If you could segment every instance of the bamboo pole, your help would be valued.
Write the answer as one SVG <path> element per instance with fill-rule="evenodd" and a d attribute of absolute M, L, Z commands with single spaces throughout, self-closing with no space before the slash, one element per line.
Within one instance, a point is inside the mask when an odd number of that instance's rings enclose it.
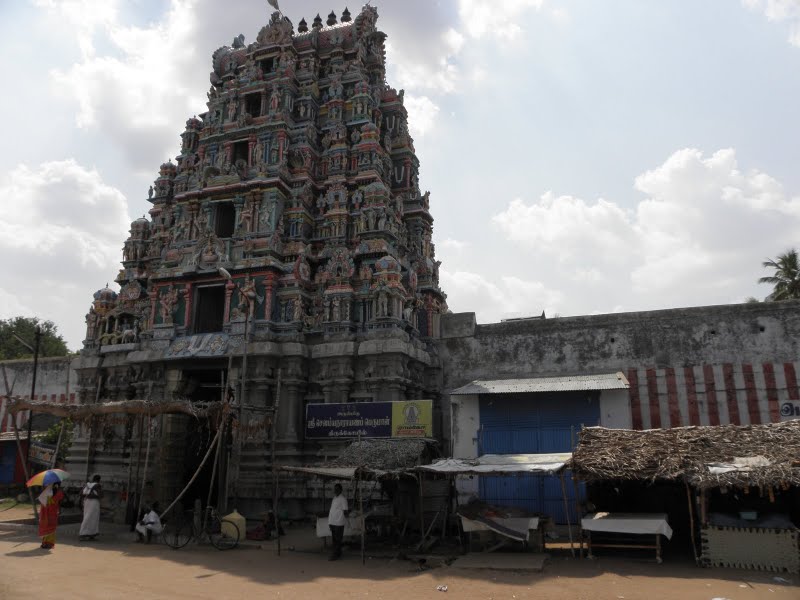
<path fill-rule="evenodd" d="M 23 452 L 16 421 L 16 415 L 13 415 L 11 419 L 14 429 L 17 448 L 20 460 L 23 466 L 23 473 L 27 484 L 29 478 L 26 461 L 25 460 L 25 453 Z M 2 364 L 3 377 L 6 390 L 6 396 L 9 401 L 13 392 L 14 383 L 9 387 L 5 364 Z M 26 486 L 37 526 L 38 524 L 38 513 L 31 489 Z M 0 423 L 0 427 L 2 427 L 2 423 Z M 28 442 L 30 445 L 30 437 Z"/>
<path fill-rule="evenodd" d="M 133 443 L 131 442 L 130 446 L 131 446 L 128 457 L 127 480 L 125 489 L 126 497 L 126 504 L 125 511 L 127 520 L 127 514 L 129 506 L 130 498 L 131 481 L 133 468 L 132 456 L 133 448 Z M 135 419 L 130 416 L 127 418 L 131 419 L 131 438 L 133 438 L 134 433 L 133 426 Z M 128 446 L 128 441 L 127 439 L 123 441 L 123 454 Z"/>
<path fill-rule="evenodd" d="M 65 424 L 62 419 L 61 426 L 57 440 L 56 448 L 53 454 L 53 457 L 51 461 L 50 468 L 55 468 L 58 454 L 62 440 L 65 426 Z M 66 403 L 69 403 L 69 395 L 70 391 L 69 382 L 69 376 L 68 374 L 66 385 Z"/>
<path fill-rule="evenodd" d="M 121 401 L 100 401 L 99 393 L 94 404 L 70 405 L 48 402 L 32 402 L 22 398 L 9 396 L 8 413 L 15 414 L 27 410 L 75 420 L 82 420 L 90 417 L 111 414 L 149 414 L 153 416 L 161 414 L 186 414 L 193 417 L 200 418 L 213 414 L 219 409 L 219 404 L 215 402 L 198 405 L 186 400 L 173 400 L 152 404 L 147 400 L 138 399 Z"/>
<path fill-rule="evenodd" d="M 214 485 L 219 459 L 221 444 L 221 442 L 218 442 L 216 448 L 212 470 L 207 498 L 206 508 L 210 506 L 213 493 Z M 220 434 L 220 439 L 224 439 L 224 431 L 227 420 L 225 412 L 218 421 L 218 434 Z M 221 400 L 224 404 L 226 391 L 225 374 L 221 371 Z"/>
<path fill-rule="evenodd" d="M 89 424 L 89 438 L 87 446 L 86 464 L 85 481 L 89 481 L 90 479 L 91 457 L 93 449 L 94 427 L 94 415 L 91 416 Z M 95 406 L 99 403 L 101 389 L 102 387 L 103 375 L 98 375 L 95 400 Z"/>
<path fill-rule="evenodd" d="M 689 515 L 690 531 L 690 535 L 694 557 L 696 564 L 700 561 L 698 559 L 697 548 L 695 538 L 695 533 L 692 501 L 692 497 L 690 489 L 688 482 L 684 480 L 687 496 Z"/>
<path fill-rule="evenodd" d="M 576 512 L 576 516 L 578 528 L 579 548 L 579 558 L 583 558 L 583 537 L 581 520 L 580 501 L 580 492 L 577 479 L 573 472 L 572 479 L 575 500 Z"/>
<path fill-rule="evenodd" d="M 363 494 L 361 486 L 361 480 L 360 477 L 357 481 L 357 487 L 359 500 L 359 504 L 361 525 L 361 555 L 362 565 L 366 564 L 365 563 L 365 519 L 363 503 Z"/>
<path fill-rule="evenodd" d="M 220 459 L 220 486 L 218 503 L 221 514 L 226 514 L 228 505 L 228 494 L 230 474 L 230 459 L 232 443 L 228 443 L 233 434 L 231 426 L 231 431 L 226 433 L 226 438 L 221 438 L 220 444 L 225 444 L 225 457 Z M 230 380 L 233 363 L 233 354 L 230 354 L 228 358 L 227 374 L 228 380 L 228 386 L 225 391 L 226 399 L 230 394 L 231 402 L 235 400 L 233 395 L 235 391 L 230 385 Z M 223 460 L 224 462 L 224 471 L 223 468 Z"/>
<path fill-rule="evenodd" d="M 62 440 L 65 426 L 65 425 L 62 421 L 55 449 L 50 464 L 50 469 L 55 468 L 58 454 Z"/>
<path fill-rule="evenodd" d="M 569 513 L 569 508 L 567 496 L 565 480 L 563 470 L 560 474 L 560 481 L 561 485 L 563 502 L 564 502 L 565 516 L 567 520 L 569 540 L 572 557 L 575 557 L 575 553 L 573 541 L 573 536 L 572 532 L 571 519 Z"/>
<path fill-rule="evenodd" d="M 22 449 L 21 440 L 20 442 L 19 432 L 15 418 L 12 418 L 12 422 L 14 429 L 17 447 L 21 463 L 22 463 L 25 480 L 27 482 L 30 478 L 25 458 L 25 454 Z M 37 509 L 31 488 L 26 485 L 34 514 L 34 518 L 37 525 L 39 521 Z M 28 440 L 28 445 L 30 445 L 30 437 Z"/>
<path fill-rule="evenodd" d="M 136 464 L 137 464 L 135 481 L 133 487 L 137 495 L 136 500 L 139 505 L 138 491 L 141 468 L 141 452 L 144 442 L 143 435 L 144 437 L 144 415 L 140 415 L 138 420 L 139 422 L 139 439 L 136 454 Z M 134 525 L 139 519 L 138 508 L 137 512 L 134 516 Z"/>
<path fill-rule="evenodd" d="M 136 517 L 138 519 L 141 512 L 142 502 L 146 483 L 149 460 L 151 441 L 152 420 L 148 414 L 147 429 L 147 442 L 144 467 L 142 477 L 140 497 L 138 499 L 138 503 Z"/>
<path fill-rule="evenodd" d="M 215 446 L 219 443 L 221 430 L 218 430 L 216 435 L 206 452 L 200 464 L 192 477 L 177 497 L 172 502 L 162 513 L 159 518 L 163 518 L 172 508 L 185 494 L 194 482 L 203 468 Z M 147 464 L 147 457 L 146 455 L 145 470 L 145 474 L 146 476 Z M 148 446 L 148 456 L 149 454 L 149 444 Z M 144 490 L 144 480 L 142 488 Z"/>
<path fill-rule="evenodd" d="M 420 544 L 424 544 L 425 538 L 424 506 L 423 483 L 423 474 L 418 472 L 418 478 L 419 496 L 420 504 L 419 508 L 420 516 L 420 533 L 421 537 Z"/>
<path fill-rule="evenodd" d="M 271 427 L 271 448 L 270 452 L 271 456 L 271 468 L 274 488 L 273 495 L 273 514 L 275 522 L 277 546 L 277 552 L 279 556 L 281 552 L 280 527 L 280 518 L 278 512 L 278 505 L 279 483 L 277 467 L 275 459 L 275 454 L 277 431 L 277 420 L 280 402 L 280 398 L 282 378 L 282 368 L 279 368 L 277 380 Z"/>

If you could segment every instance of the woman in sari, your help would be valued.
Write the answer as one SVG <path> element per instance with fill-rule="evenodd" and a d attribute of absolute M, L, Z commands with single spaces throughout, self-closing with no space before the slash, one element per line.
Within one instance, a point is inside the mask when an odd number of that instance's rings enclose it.
<path fill-rule="evenodd" d="M 45 487 L 38 499 L 40 506 L 39 528 L 38 533 L 42 540 L 41 548 L 46 549 L 51 549 L 55 546 L 56 532 L 60 505 L 65 496 L 59 483 L 55 483 Z"/>

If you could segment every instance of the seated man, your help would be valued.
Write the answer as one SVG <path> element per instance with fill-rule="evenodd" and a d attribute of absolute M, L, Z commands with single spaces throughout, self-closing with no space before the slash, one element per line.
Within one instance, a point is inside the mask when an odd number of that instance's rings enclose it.
<path fill-rule="evenodd" d="M 268 511 L 263 524 L 265 531 L 266 539 L 272 539 L 274 533 L 281 536 L 285 535 L 284 531 L 281 525 L 276 520 L 275 515 L 273 511 Z"/>
<path fill-rule="evenodd" d="M 158 513 L 159 506 L 158 502 L 154 502 L 149 512 L 146 513 L 140 522 L 136 524 L 137 541 L 140 542 L 150 543 L 153 532 L 157 535 L 161 533 L 162 529 L 162 525 Z"/>

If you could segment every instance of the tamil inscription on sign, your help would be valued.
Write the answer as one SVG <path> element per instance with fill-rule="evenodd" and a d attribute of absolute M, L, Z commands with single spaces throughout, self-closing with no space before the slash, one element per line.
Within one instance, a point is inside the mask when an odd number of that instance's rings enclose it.
<path fill-rule="evenodd" d="M 331 404 L 308 404 L 306 410 L 306 439 L 341 439 L 345 438 L 432 437 L 432 400 L 414 400 L 391 402 L 366 402 Z"/>

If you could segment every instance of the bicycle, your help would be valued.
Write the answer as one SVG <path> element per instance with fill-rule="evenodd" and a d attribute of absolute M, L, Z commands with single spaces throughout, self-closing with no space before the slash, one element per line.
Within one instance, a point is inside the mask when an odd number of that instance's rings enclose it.
<path fill-rule="evenodd" d="M 231 521 L 221 518 L 215 507 L 207 506 L 200 517 L 201 521 L 198 527 L 193 511 L 189 511 L 182 517 L 166 523 L 162 532 L 162 538 L 167 545 L 176 550 L 186 546 L 193 538 L 200 542 L 204 536 L 208 538 L 211 544 L 219 550 L 227 550 L 235 548 L 241 538 L 241 533 L 237 525 Z"/>

